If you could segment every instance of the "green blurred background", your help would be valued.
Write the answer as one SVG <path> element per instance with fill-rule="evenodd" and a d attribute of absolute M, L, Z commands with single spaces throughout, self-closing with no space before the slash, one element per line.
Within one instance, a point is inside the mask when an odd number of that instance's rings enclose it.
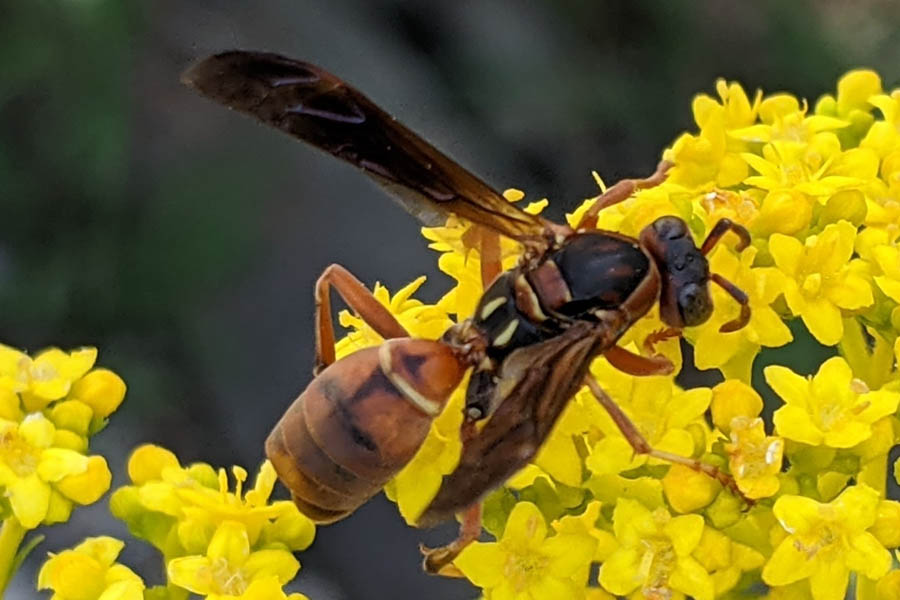
<path fill-rule="evenodd" d="M 505 2 L 499 1 L 327 0 L 196 1 L 31 0 L 0 5 L 0 341 L 34 351 L 49 345 L 100 347 L 100 363 L 118 371 L 130 385 L 127 402 L 91 447 L 108 456 L 119 486 L 128 451 L 147 440 L 169 446 L 186 462 L 259 464 L 263 439 L 283 408 L 309 380 L 312 357 L 312 284 L 325 265 L 339 261 L 370 284 L 379 279 L 393 289 L 426 272 L 425 299 L 436 299 L 447 286 L 413 221 L 351 169 L 195 96 L 178 83 L 179 73 L 195 59 L 228 48 L 265 49 L 315 62 L 342 76 L 498 188 L 520 187 L 533 199 L 549 196 L 555 218 L 596 191 L 589 172 L 595 168 L 608 181 L 649 172 L 677 132 L 692 127 L 690 100 L 721 76 L 770 91 L 788 90 L 813 99 L 833 89 L 839 75 L 855 66 L 875 67 L 890 86 L 900 80 L 900 7 L 894 2 L 585 1 Z M 424 533 L 405 528 L 391 506 L 380 497 L 343 523 L 320 529 L 317 542 L 299 558 L 304 566 L 296 587 L 315 600 L 354 598 L 466 598 L 474 593 L 465 583 L 430 579 L 419 572 L 417 542 L 436 544 L 452 538 L 453 526 Z M 104 501 L 54 528 L 10 590 L 10 598 L 33 598 L 33 576 L 45 553 L 97 533 L 127 534 L 109 515 Z M 161 580 L 157 556 L 133 541 L 122 557 L 153 583 Z M 792 362 L 807 373 L 817 362 L 816 353 Z"/>

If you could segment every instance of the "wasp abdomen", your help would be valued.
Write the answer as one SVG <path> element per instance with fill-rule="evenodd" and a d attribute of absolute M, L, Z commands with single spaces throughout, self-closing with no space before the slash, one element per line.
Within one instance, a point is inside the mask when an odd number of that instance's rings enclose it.
<path fill-rule="evenodd" d="M 376 348 L 364 349 L 331 365 L 320 374 L 295 401 L 275 427 L 266 443 L 266 452 L 281 479 L 291 491 L 298 506 L 307 516 L 319 522 L 331 522 L 346 516 L 371 497 L 413 457 L 428 433 L 431 421 L 439 413 L 462 377 L 464 369 L 448 347 L 440 342 L 402 338 L 388 341 Z"/>

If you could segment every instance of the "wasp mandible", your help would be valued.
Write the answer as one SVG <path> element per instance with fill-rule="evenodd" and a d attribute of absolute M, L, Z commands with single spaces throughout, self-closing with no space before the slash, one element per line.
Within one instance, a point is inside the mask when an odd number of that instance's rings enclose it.
<path fill-rule="evenodd" d="M 601 195 L 574 229 L 525 212 L 386 113 L 358 91 L 319 67 L 271 53 L 231 51 L 206 58 L 184 73 L 182 80 L 202 95 L 244 113 L 358 167 L 386 189 L 427 226 L 443 225 L 450 214 L 471 223 L 479 243 L 485 290 L 473 316 L 452 326 L 439 340 L 414 339 L 353 275 L 337 264 L 327 268 L 316 285 L 316 377 L 288 409 L 267 440 L 265 451 L 302 512 L 319 523 L 342 519 L 374 495 L 413 457 L 452 392 L 471 369 L 461 435 L 463 447 L 458 467 L 444 479 L 434 499 L 419 518 L 418 526 L 428 526 L 464 513 L 458 539 L 443 548 L 424 550 L 427 572 L 449 572 L 453 558 L 481 532 L 480 500 L 533 458 L 572 396 L 585 384 L 614 420 L 635 452 L 690 466 L 715 478 L 739 494 L 733 479 L 712 465 L 653 449 L 588 371 L 593 359 L 603 354 L 616 368 L 633 375 L 669 374 L 674 367 L 668 359 L 652 352 L 638 355 L 615 344 L 625 331 L 657 303 L 666 329 L 644 345 L 651 351 L 653 342 L 707 321 L 713 308 L 708 284 L 718 284 L 742 306 L 739 317 L 721 327 L 722 332 L 742 328 L 751 317 L 746 294 L 721 276 L 710 272 L 706 255 L 728 231 L 738 235 L 738 251 L 750 244 L 749 234 L 741 225 L 720 219 L 698 249 L 684 221 L 674 215 L 658 218 L 635 238 L 595 228 L 600 210 L 629 198 L 636 190 L 661 184 L 670 165 L 664 161 L 649 178 L 622 180 Z M 330 292 L 331 288 L 387 341 L 335 362 Z M 501 273 L 499 235 L 519 242 L 526 248 L 517 266 Z"/>

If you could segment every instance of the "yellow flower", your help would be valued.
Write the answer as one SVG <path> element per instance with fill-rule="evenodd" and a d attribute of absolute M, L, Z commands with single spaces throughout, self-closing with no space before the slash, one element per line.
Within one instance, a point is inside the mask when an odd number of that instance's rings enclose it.
<path fill-rule="evenodd" d="M 774 423 L 778 434 L 788 439 L 813 445 L 822 445 L 834 448 L 850 448 L 872 436 L 872 423 L 896 411 L 900 399 L 900 392 L 881 390 L 870 391 L 863 381 L 855 379 L 846 361 L 840 357 L 834 357 L 823 363 L 814 377 L 810 378 L 801 377 L 784 366 L 767 366 L 764 372 L 766 381 L 786 403 L 774 413 Z"/>
<path fill-rule="evenodd" d="M 39 572 L 37 586 L 39 590 L 49 589 L 54 592 L 53 600 L 143 600 L 144 581 L 127 567 L 115 561 L 124 546 L 123 542 L 113 538 L 104 536 L 88 538 L 73 549 L 50 555 Z"/>
<path fill-rule="evenodd" d="M 265 549 L 252 552 L 247 531 L 243 524 L 232 521 L 223 521 L 216 529 L 204 556 L 188 556 L 174 559 L 168 562 L 167 569 L 169 581 L 194 593 L 204 595 L 211 600 L 268 600 L 279 597 L 278 591 L 296 575 L 300 565 L 289 551 L 277 549 Z"/>
<path fill-rule="evenodd" d="M 652 512 L 636 501 L 622 498 L 617 504 L 613 513 L 614 532 L 621 546 L 601 566 L 599 581 L 605 589 L 616 595 L 628 595 L 639 589 L 646 598 L 665 598 L 679 592 L 693 597 L 697 600 L 712 600 L 714 592 L 714 583 L 708 572 L 691 555 L 700 542 L 704 527 L 703 517 L 696 515 L 671 516 L 665 509 L 659 508 Z"/>
<path fill-rule="evenodd" d="M 838 138 L 833 132 L 822 132 L 814 135 L 807 143 L 799 144 L 794 142 L 774 141 L 763 147 L 762 156 L 746 152 L 740 155 L 758 174 L 745 178 L 744 184 L 767 190 L 792 190 L 818 198 L 824 198 L 844 189 L 857 188 L 878 175 L 878 156 L 873 150 L 856 148 L 842 152 Z"/>
<path fill-rule="evenodd" d="M 465 391 L 465 385 L 461 385 L 453 394 L 442 413 L 432 422 L 429 433 L 424 442 L 413 458 L 385 487 L 385 492 L 389 498 L 397 503 L 401 514 L 408 524 L 414 524 L 436 494 L 444 476 L 453 471 L 459 462 L 462 446 L 459 435 L 460 426 L 462 422 Z"/>
<path fill-rule="evenodd" d="M 49 402 L 65 397 L 69 391 L 73 382 L 83 376 L 94 365 L 97 354 L 96 348 L 84 348 L 67 353 L 55 348 L 45 350 L 32 359 L 26 354 L 9 346 L 0 345 L 0 385 L 15 392 L 21 393 L 27 411 L 42 410 Z"/>
<path fill-rule="evenodd" d="M 882 157 L 895 150 L 900 142 L 900 133 L 897 132 L 900 125 L 900 90 L 894 90 L 890 95 L 878 94 L 868 98 L 869 103 L 876 107 L 882 113 L 884 120 L 874 122 L 860 143 L 860 147 L 873 149 Z"/>
<path fill-rule="evenodd" d="M 865 69 L 849 71 L 837 83 L 837 97 L 825 95 L 816 103 L 816 113 L 826 115 L 838 117 L 849 122 L 849 126 L 837 132 L 844 148 L 858 146 L 861 138 L 870 128 L 874 120 L 870 98 L 882 93 L 881 80 L 878 74 L 873 71 Z"/>
<path fill-rule="evenodd" d="M 248 533 L 251 545 L 263 538 L 269 543 L 278 543 L 292 550 L 303 550 L 313 542 L 315 526 L 289 500 L 267 503 L 277 478 L 271 463 L 265 461 L 261 467 L 253 489 L 243 493 L 243 486 L 248 474 L 242 467 L 234 467 L 235 490 L 230 492 L 227 474 L 223 468 L 217 472 L 209 465 L 201 463 L 182 468 L 174 454 L 157 446 L 145 445 L 136 449 L 129 460 L 128 473 L 136 485 L 119 488 L 111 497 L 110 506 L 115 517 L 125 520 L 134 534 L 149 541 L 168 557 L 199 552 L 206 548 L 219 525 L 226 521 L 240 523 Z"/>
<path fill-rule="evenodd" d="M 780 437 L 766 436 L 762 419 L 736 416 L 730 424 L 731 443 L 724 445 L 729 457 L 730 469 L 742 493 L 749 498 L 756 499 L 772 496 L 778 491 L 780 485 L 778 475 L 781 471 L 784 443 Z"/>
<path fill-rule="evenodd" d="M 728 135 L 729 131 L 748 126 L 756 120 L 761 94 L 757 93 L 752 105 L 741 86 L 736 83 L 729 84 L 720 78 L 715 84 L 721 103 L 704 94 L 698 95 L 692 105 L 694 119 L 700 129 L 699 135 L 684 134 L 675 141 L 671 149 L 665 151 L 664 158 L 676 163 L 669 176 L 670 183 L 690 188 L 708 187 L 712 185 L 731 187 L 741 182 L 748 174 L 747 166 L 738 154 L 746 148 L 745 142 Z"/>
<path fill-rule="evenodd" d="M 807 116 L 808 107 L 805 101 L 801 104 L 796 98 L 787 94 L 778 94 L 764 99 L 761 103 L 759 109 L 760 118 L 764 123 L 729 131 L 730 135 L 747 142 L 769 142 L 778 141 L 795 144 L 810 143 L 817 133 L 845 128 L 851 123 L 838 118 L 815 114 Z"/>
<path fill-rule="evenodd" d="M 872 248 L 872 255 L 882 274 L 874 276 L 874 279 L 881 291 L 895 302 L 900 303 L 900 246 L 884 244 Z"/>
<path fill-rule="evenodd" d="M 783 586 L 808 578 L 812 596 L 818 600 L 843 600 L 851 570 L 876 580 L 885 575 L 891 566 L 891 555 L 867 529 L 875 522 L 879 494 L 866 486 L 855 486 L 847 489 L 831 502 L 823 504 L 802 496 L 783 496 L 776 501 L 773 512 L 788 535 L 778 546 L 763 569 L 762 578 L 768 585 Z"/>
<path fill-rule="evenodd" d="M 752 363 L 761 347 L 780 347 L 793 340 L 790 331 L 781 319 L 771 307 L 772 302 L 781 294 L 784 277 L 774 268 L 751 268 L 757 252 L 753 247 L 746 248 L 739 257 L 725 247 L 715 249 L 710 259 L 710 270 L 723 276 L 748 294 L 751 315 L 749 323 L 740 330 L 724 334 L 718 330 L 722 325 L 738 316 L 740 307 L 731 297 L 717 286 L 711 286 L 715 310 L 708 322 L 687 332 L 694 345 L 696 366 L 701 369 L 720 368 L 728 375 L 749 382 Z"/>
<path fill-rule="evenodd" d="M 856 236 L 856 228 L 848 222 L 842 221 L 836 224 L 828 225 L 820 235 L 808 237 L 805 246 L 794 238 L 775 233 L 769 240 L 769 249 L 777 266 L 786 276 L 784 280 L 784 297 L 793 314 L 800 316 L 811 333 L 822 343 L 828 345 L 837 344 L 843 333 L 841 309 L 853 310 L 871 305 L 873 301 L 870 285 L 856 270 L 859 260 L 851 260 Z"/>
<path fill-rule="evenodd" d="M 715 587 L 715 596 L 719 597 L 736 586 L 743 572 L 757 569 L 764 564 L 765 558 L 762 554 L 747 546 L 731 540 L 728 536 L 713 528 L 706 526 L 704 530 L 699 543 L 692 555 L 712 577 Z"/>
<path fill-rule="evenodd" d="M 618 544 L 614 535 L 608 531 L 598 528 L 597 524 L 600 517 L 601 501 L 591 501 L 580 515 L 570 515 L 554 521 L 551 526 L 557 533 L 571 535 L 580 534 L 590 536 L 596 540 L 596 547 L 593 561 L 602 562 L 617 548 Z"/>
<path fill-rule="evenodd" d="M 584 598 L 587 574 L 586 566 L 591 560 L 597 543 L 594 539 L 582 533 L 571 534 L 561 533 L 547 538 L 547 525 L 537 506 L 529 502 L 519 502 L 512 510 L 500 541 L 487 543 L 476 542 L 467 547 L 454 562 L 470 581 L 485 591 L 485 597 L 490 600 L 544 600 L 554 598 Z"/>
<path fill-rule="evenodd" d="M 438 339 L 452 323 L 445 311 L 437 306 L 427 305 L 411 297 L 424 282 L 426 278 L 422 276 L 400 290 L 391 297 L 387 289 L 380 284 L 376 284 L 373 293 L 376 299 L 386 307 L 409 332 L 411 336 L 432 339 Z M 352 328 L 351 332 L 336 343 L 336 354 L 339 359 L 360 349 L 382 343 L 382 338 L 360 318 L 347 311 L 340 311 L 339 322 L 343 327 Z"/>
<path fill-rule="evenodd" d="M 763 410 L 763 400 L 754 389 L 744 382 L 737 380 L 726 380 L 712 388 L 711 412 L 714 425 L 721 431 L 726 434 L 730 433 L 731 424 L 733 419 L 740 416 L 752 418 L 758 416 Z"/>
<path fill-rule="evenodd" d="M 438 262 L 439 269 L 457 281 L 457 285 L 443 296 L 437 306 L 449 313 L 464 318 L 472 315 L 483 291 L 478 237 L 482 231 L 452 216 L 443 227 L 426 227 L 421 230 L 424 237 L 432 242 L 428 247 L 441 253 Z M 521 245 L 508 238 L 500 236 L 500 256 L 502 269 L 507 270 L 511 268 L 518 262 L 523 250 Z M 539 214 L 548 204 L 547 199 L 529 204 L 522 209 L 531 214 Z M 525 196 L 520 190 L 505 190 L 504 197 L 511 202 L 518 202 Z"/>
<path fill-rule="evenodd" d="M 4 487 L 14 515 L 25 529 L 36 528 L 42 521 L 49 523 L 68 520 L 73 502 L 87 505 L 94 502 L 109 489 L 111 474 L 102 456 L 86 456 L 73 450 L 53 446 L 56 430 L 52 422 L 39 413 L 33 413 L 20 422 L 0 421 L 0 484 Z"/>
<path fill-rule="evenodd" d="M 606 360 L 597 360 L 592 366 L 592 371 L 608 393 L 631 419 L 645 438 L 654 448 L 690 457 L 695 451 L 695 438 L 686 428 L 691 424 L 699 421 L 710 404 L 712 393 L 707 387 L 682 390 L 675 385 L 671 377 L 633 377 L 615 369 Z M 593 472 L 599 475 L 616 473 L 645 464 L 648 460 L 645 455 L 634 456 L 612 419 L 603 410 L 593 413 L 599 428 L 606 436 L 593 445 L 585 464 Z M 585 396 L 584 402 L 589 403 L 593 397 L 585 390 L 578 393 Z M 649 459 L 650 464 L 668 464 L 655 459 Z"/>

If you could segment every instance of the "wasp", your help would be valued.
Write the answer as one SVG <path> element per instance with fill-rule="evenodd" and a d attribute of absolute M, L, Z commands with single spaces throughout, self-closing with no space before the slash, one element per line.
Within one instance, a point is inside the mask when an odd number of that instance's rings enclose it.
<path fill-rule="evenodd" d="M 590 363 L 601 354 L 619 370 L 636 375 L 669 374 L 674 365 L 653 349 L 653 343 L 707 321 L 713 309 L 709 283 L 720 285 L 741 307 L 740 316 L 722 326 L 721 331 L 736 331 L 750 320 L 747 294 L 710 269 L 705 256 L 728 231 L 736 234 L 738 251 L 750 244 L 747 230 L 725 218 L 717 222 L 699 248 L 681 218 L 664 215 L 641 231 L 638 239 L 596 228 L 599 211 L 663 181 L 671 164 L 663 162 L 649 178 L 622 180 L 601 194 L 575 228 L 526 213 L 389 115 L 360 92 L 319 67 L 271 53 L 232 51 L 205 58 L 184 73 L 182 81 L 204 96 L 261 121 L 361 169 L 426 225 L 443 225 L 451 214 L 471 225 L 469 242 L 480 247 L 484 292 L 473 316 L 454 325 L 438 340 L 414 339 L 351 273 L 339 265 L 328 266 L 316 284 L 316 363 L 313 380 L 288 409 L 266 440 L 266 453 L 300 510 L 317 522 L 328 523 L 345 517 L 376 494 L 414 456 L 453 391 L 470 371 L 461 433 L 462 456 L 416 524 L 427 527 L 462 513 L 459 537 L 443 548 L 424 549 L 426 572 L 451 574 L 453 558 L 481 533 L 481 499 L 533 459 L 572 396 L 585 384 L 613 419 L 636 452 L 689 466 L 712 476 L 739 494 L 732 477 L 711 465 L 654 449 L 589 372 Z M 330 294 L 332 288 L 386 341 L 336 361 Z M 647 339 L 643 355 L 616 345 L 620 337 L 656 304 L 667 328 Z M 499 235 L 519 242 L 525 250 L 512 270 L 501 270 Z"/>

